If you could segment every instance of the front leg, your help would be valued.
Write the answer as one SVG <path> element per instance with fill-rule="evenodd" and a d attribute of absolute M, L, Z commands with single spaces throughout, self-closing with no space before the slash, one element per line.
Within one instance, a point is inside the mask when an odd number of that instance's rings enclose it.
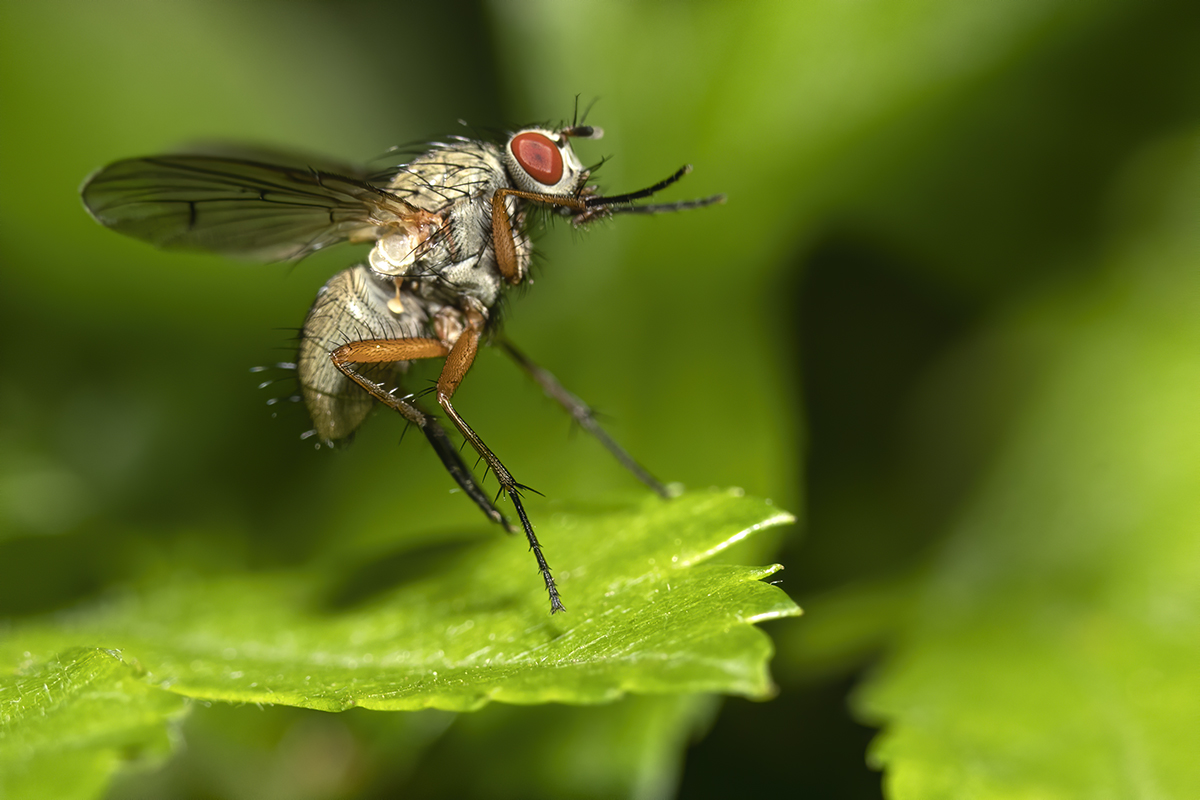
<path fill-rule="evenodd" d="M 610 436 L 600 425 L 592 408 L 585 402 L 562 386 L 555 376 L 533 362 L 509 341 L 503 339 L 500 344 L 507 354 L 541 386 L 546 394 L 560 404 L 582 428 L 594 436 L 617 460 L 624 467 L 642 482 L 663 498 L 670 498 L 670 492 Z"/>

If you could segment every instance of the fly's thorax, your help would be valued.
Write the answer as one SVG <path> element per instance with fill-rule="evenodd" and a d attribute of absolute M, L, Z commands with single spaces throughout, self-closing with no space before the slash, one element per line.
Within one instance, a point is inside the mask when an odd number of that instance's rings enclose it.
<path fill-rule="evenodd" d="M 440 229 L 443 234 L 422 244 L 415 244 L 415 237 L 407 234 L 394 234 L 380 239 L 369 254 L 368 264 L 378 280 L 403 280 L 426 301 L 455 305 L 462 298 L 470 298 L 488 307 L 498 302 L 503 286 L 503 280 L 496 265 L 493 245 L 489 236 L 473 235 L 458 237 L 451 235 L 453 231 L 475 231 L 475 224 L 462 222 L 453 217 Z M 522 269 L 529 259 L 529 242 L 523 233 L 514 233 Z"/>
<path fill-rule="evenodd" d="M 497 189 L 508 185 L 508 178 L 500 147 L 486 142 L 460 140 L 438 145 L 401 168 L 389 185 L 388 190 L 416 209 L 436 214 L 463 203 L 477 202 L 480 197 L 487 199 Z"/>
<path fill-rule="evenodd" d="M 489 246 L 486 251 L 470 258 L 444 265 L 434 273 L 419 282 L 418 292 L 431 302 L 459 307 L 468 302 L 489 308 L 497 304 L 504 286 L 502 277 L 496 267 L 494 255 Z"/>
<path fill-rule="evenodd" d="M 497 189 L 511 187 L 500 148 L 492 143 L 458 140 L 436 146 L 400 169 L 388 189 L 417 211 L 377 241 L 368 258 L 371 269 L 381 276 L 404 278 L 419 282 L 419 295 L 432 302 L 454 304 L 465 297 L 489 307 L 497 303 L 504 283 L 497 269 L 491 235 L 491 199 Z"/>

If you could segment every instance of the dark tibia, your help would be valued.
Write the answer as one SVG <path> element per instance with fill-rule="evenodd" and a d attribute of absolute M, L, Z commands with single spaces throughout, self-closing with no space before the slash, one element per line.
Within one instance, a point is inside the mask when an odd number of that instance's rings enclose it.
<path fill-rule="evenodd" d="M 437 420 L 431 416 L 427 416 L 422 430 L 447 471 L 472 501 L 476 503 L 489 519 L 501 525 L 510 533 L 515 533 L 517 529 L 501 514 L 475 480 L 471 472 Z"/>
<path fill-rule="evenodd" d="M 560 404 L 582 428 L 594 436 L 617 460 L 624 467 L 647 486 L 664 498 L 670 497 L 667 489 L 607 434 L 595 419 L 595 413 L 589 405 L 563 387 L 553 375 L 530 360 L 509 341 L 504 340 L 499 343 L 506 353 L 542 387 L 545 393 Z"/>

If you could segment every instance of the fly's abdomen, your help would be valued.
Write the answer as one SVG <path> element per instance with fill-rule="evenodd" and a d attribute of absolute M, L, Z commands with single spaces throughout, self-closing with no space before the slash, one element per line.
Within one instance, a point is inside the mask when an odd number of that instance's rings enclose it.
<path fill-rule="evenodd" d="M 403 310 L 398 314 L 389 309 L 389 301 L 397 298 L 394 282 L 374 276 L 367 267 L 359 265 L 338 273 L 321 290 L 304 323 L 297 360 L 298 375 L 304 399 L 314 424 L 316 434 L 324 441 L 343 439 L 353 433 L 369 413 L 375 400 L 336 367 L 329 356 L 332 351 L 350 342 L 373 339 L 414 337 L 422 335 L 427 319 L 421 299 L 408 295 L 399 297 Z M 386 388 L 395 388 L 398 375 L 407 365 L 407 361 L 394 364 L 362 364 L 357 367 L 361 374 Z"/>

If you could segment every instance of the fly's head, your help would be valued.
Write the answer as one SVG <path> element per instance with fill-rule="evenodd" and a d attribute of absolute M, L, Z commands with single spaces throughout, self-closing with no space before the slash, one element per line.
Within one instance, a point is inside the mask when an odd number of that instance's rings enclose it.
<path fill-rule="evenodd" d="M 529 192 L 557 196 L 577 196 L 584 188 L 590 173 L 579 160 L 570 144 L 571 138 L 601 138 L 603 131 L 592 126 L 571 126 L 557 130 L 535 127 L 522 129 L 511 136 L 504 147 L 504 162 L 515 188 Z"/>

